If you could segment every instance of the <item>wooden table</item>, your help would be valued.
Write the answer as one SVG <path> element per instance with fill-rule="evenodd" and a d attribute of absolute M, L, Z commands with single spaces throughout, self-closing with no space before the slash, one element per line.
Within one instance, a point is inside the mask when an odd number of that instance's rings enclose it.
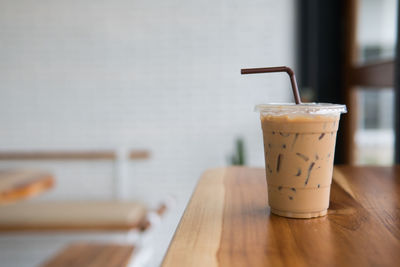
<path fill-rule="evenodd" d="M 337 166 L 334 170 L 334 181 L 332 185 L 330 209 L 327 216 L 313 219 L 289 219 L 271 214 L 267 202 L 267 192 L 264 169 L 233 167 L 210 170 L 204 173 L 181 220 L 163 263 L 163 266 L 329 266 L 400 266 L 400 166 L 390 167 L 361 167 Z"/>
<path fill-rule="evenodd" d="M 32 170 L 0 170 L 0 204 L 5 204 L 15 202 L 19 200 L 27 198 L 41 193 L 51 188 L 54 183 L 54 179 L 52 175 L 48 173 L 42 171 Z"/>
<path fill-rule="evenodd" d="M 107 244 L 89 243 L 80 243 L 76 244 L 71 244 L 55 256 L 50 259 L 41 266 L 44 267 L 68 267 L 75 266 L 118 267 L 123 267 L 127 266 L 132 256 L 132 252 L 134 251 L 134 246 L 130 245 Z"/>

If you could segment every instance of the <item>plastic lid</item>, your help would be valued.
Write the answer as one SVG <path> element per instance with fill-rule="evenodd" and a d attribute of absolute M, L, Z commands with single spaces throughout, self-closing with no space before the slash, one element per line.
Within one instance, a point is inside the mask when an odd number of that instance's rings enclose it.
<path fill-rule="evenodd" d="M 271 103 L 269 104 L 261 104 L 256 106 L 254 110 L 264 114 L 278 115 L 281 114 L 308 114 L 312 115 L 317 114 L 315 115 L 322 114 L 320 115 L 329 114 L 335 114 L 348 113 L 345 105 L 338 104 L 322 103 L 304 103 L 300 104 L 290 103 Z"/>

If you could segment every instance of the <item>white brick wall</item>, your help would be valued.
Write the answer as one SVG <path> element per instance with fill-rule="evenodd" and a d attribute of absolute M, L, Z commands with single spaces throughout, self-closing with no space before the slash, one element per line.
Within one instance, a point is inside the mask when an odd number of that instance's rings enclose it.
<path fill-rule="evenodd" d="M 123 189 L 124 197 L 142 200 L 155 205 L 164 195 L 173 194 L 178 200 L 176 222 L 198 177 L 205 169 L 227 164 L 227 157 L 232 151 L 235 138 L 240 136 L 245 139 L 249 165 L 263 166 L 263 159 L 259 118 L 252 110 L 255 104 L 264 102 L 291 101 L 289 79 L 284 74 L 240 76 L 240 68 L 280 65 L 294 65 L 294 0 L 278 1 L 178 0 L 160 1 L 130 0 L 102 1 L 96 0 L 78 1 L 62 0 L 58 1 L 0 0 L 0 149 L 39 149 L 110 148 L 115 149 L 144 148 L 152 151 L 151 161 L 130 163 L 128 179 Z M 93 170 L 76 173 L 74 178 L 67 178 L 68 171 L 62 170 L 63 166 L 56 167 L 63 180 L 57 182 L 67 190 L 75 187 L 79 179 L 93 187 L 76 187 L 76 196 L 83 197 L 92 189 L 96 194 L 88 193 L 87 197 L 109 196 L 106 179 L 111 171 L 103 166 L 104 174 L 96 172 L 97 166 L 87 165 Z M 72 196 L 59 187 L 59 196 Z"/>

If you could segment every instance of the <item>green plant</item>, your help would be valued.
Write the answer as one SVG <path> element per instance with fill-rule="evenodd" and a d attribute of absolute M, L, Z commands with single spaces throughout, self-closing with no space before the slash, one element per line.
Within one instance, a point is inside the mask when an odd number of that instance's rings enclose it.
<path fill-rule="evenodd" d="M 245 153 L 244 142 L 242 138 L 238 138 L 235 142 L 235 150 L 233 154 L 230 158 L 230 161 L 231 165 L 244 165 L 246 164 Z"/>

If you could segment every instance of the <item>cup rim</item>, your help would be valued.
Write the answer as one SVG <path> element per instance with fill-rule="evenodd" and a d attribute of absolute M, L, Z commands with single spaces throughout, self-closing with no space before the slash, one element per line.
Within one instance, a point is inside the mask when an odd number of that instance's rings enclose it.
<path fill-rule="evenodd" d="M 290 113 L 297 113 L 318 114 L 347 113 L 346 105 L 341 104 L 323 103 L 319 103 L 312 102 L 308 103 L 297 104 L 293 103 L 276 103 L 260 104 L 255 106 L 255 112 L 267 113 L 271 112 L 272 113 L 283 113 L 281 114 Z"/>

